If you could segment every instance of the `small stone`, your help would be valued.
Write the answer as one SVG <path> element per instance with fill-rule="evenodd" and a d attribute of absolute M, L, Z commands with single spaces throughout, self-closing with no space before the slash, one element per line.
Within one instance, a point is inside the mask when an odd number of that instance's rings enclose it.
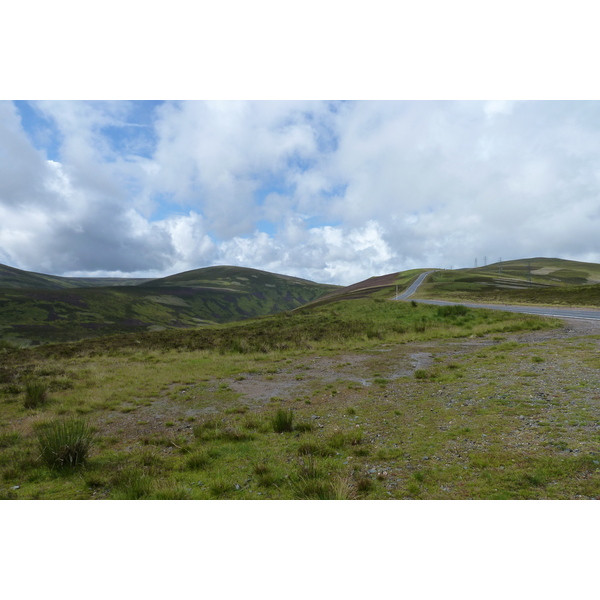
<path fill-rule="evenodd" d="M 12 490 L 16 490 L 20 489 L 20 486 L 18 485 L 14 485 L 16 486 L 12 486 L 11 489 Z"/>
<path fill-rule="evenodd" d="M 240 490 L 241 488 L 242 487 L 238 484 L 235 484 L 235 488 L 236 490 Z"/>

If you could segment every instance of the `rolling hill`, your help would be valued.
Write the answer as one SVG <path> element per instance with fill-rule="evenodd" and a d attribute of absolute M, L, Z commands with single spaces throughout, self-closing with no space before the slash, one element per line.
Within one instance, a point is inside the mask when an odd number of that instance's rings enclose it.
<path fill-rule="evenodd" d="M 16 268 L 0 264 L 0 289 L 68 289 L 90 287 L 123 286 L 137 285 L 152 280 L 139 278 L 102 278 L 80 277 L 65 277 L 49 275 L 21 270 Z"/>
<path fill-rule="evenodd" d="M 450 270 L 439 270 L 432 274 L 419 289 L 414 298 L 440 299 L 491 303 L 512 303 L 600 307 L 600 265 L 561 259 L 539 257 L 501 262 L 477 268 Z"/>
<path fill-rule="evenodd" d="M 415 269 L 406 271 L 392 273 L 380 276 L 375 276 L 349 286 L 340 288 L 308 304 L 306 308 L 319 306 L 343 300 L 350 300 L 371 297 L 389 299 L 394 293 L 397 287 L 400 292 L 407 288 L 418 275 L 429 269 Z"/>
<path fill-rule="evenodd" d="M 334 286 L 242 267 L 218 266 L 193 270 L 157 279 L 68 278 L 34 273 L 0 265 L 0 338 L 26 345 L 77 340 L 111 334 L 186 328 L 237 321 L 293 310 L 307 310 L 340 301 L 370 297 L 382 299 L 392 298 L 396 289 L 403 292 L 425 268 L 372 277 L 346 287 Z M 600 265 L 560 259 L 532 258 L 497 263 L 474 269 L 436 270 L 419 289 L 414 298 L 491 303 L 531 304 L 599 307 L 600 303 Z"/>
<path fill-rule="evenodd" d="M 207 267 L 155 280 L 109 280 L 78 278 L 64 278 L 22 271 L 1 265 L 0 272 L 0 337 L 26 344 L 69 341 L 102 335 L 169 328 L 188 328 L 210 323 L 222 323 L 271 314 L 296 308 L 334 290 L 337 286 L 316 283 L 293 277 L 238 267 Z"/>

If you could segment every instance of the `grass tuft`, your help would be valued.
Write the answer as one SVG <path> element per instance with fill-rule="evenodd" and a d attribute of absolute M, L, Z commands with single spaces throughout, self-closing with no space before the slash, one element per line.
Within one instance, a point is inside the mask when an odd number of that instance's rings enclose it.
<path fill-rule="evenodd" d="M 289 410 L 279 409 L 271 419 L 271 422 L 273 429 L 276 433 L 290 432 L 294 430 L 293 421 L 294 416 L 293 411 Z"/>
<path fill-rule="evenodd" d="M 113 483 L 115 490 L 112 497 L 115 499 L 134 500 L 147 498 L 153 492 L 153 481 L 151 477 L 145 473 L 143 469 L 131 465 L 120 470 L 114 478 Z"/>
<path fill-rule="evenodd" d="M 48 387 L 44 382 L 31 379 L 26 382 L 25 387 L 25 391 L 24 408 L 36 408 L 46 403 L 48 396 Z"/>
<path fill-rule="evenodd" d="M 84 421 L 72 418 L 59 421 L 53 421 L 40 428 L 37 433 L 37 439 L 40 451 L 40 457 L 43 463 L 49 467 L 55 469 L 81 466 L 86 462 L 89 450 L 93 442 L 94 435 L 90 426 Z"/>
<path fill-rule="evenodd" d="M 211 462 L 211 456 L 206 450 L 202 450 L 190 455 L 187 459 L 185 463 L 186 469 L 191 470 L 198 470 L 203 469 Z"/>
<path fill-rule="evenodd" d="M 351 500 L 356 498 L 356 485 L 350 476 L 337 476 L 331 481 L 332 499 L 337 500 Z"/>

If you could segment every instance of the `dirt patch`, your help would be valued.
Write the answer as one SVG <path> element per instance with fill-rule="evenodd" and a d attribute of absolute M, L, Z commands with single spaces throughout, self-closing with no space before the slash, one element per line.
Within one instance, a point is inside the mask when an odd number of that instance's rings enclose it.
<path fill-rule="evenodd" d="M 452 363 L 467 365 L 464 380 L 450 384 L 442 383 L 436 393 L 447 400 L 447 406 L 452 407 L 459 397 L 466 407 L 477 404 L 479 396 L 484 393 L 491 397 L 489 387 L 493 372 L 499 368 L 496 364 L 491 371 L 489 363 L 478 367 L 476 358 L 477 352 L 485 352 L 507 342 L 522 344 L 527 359 L 510 361 L 499 382 L 498 390 L 513 387 L 529 386 L 535 402 L 554 401 L 568 402 L 571 389 L 583 389 L 589 396 L 588 403 L 599 409 L 600 392 L 596 370 L 581 364 L 581 354 L 571 357 L 563 352 L 555 353 L 552 348 L 553 343 L 592 344 L 589 357 L 600 353 L 600 322 L 566 318 L 565 326 L 556 330 L 509 334 L 494 338 L 478 338 L 383 346 L 376 351 L 341 354 L 333 357 L 316 355 L 296 358 L 280 365 L 277 372 L 244 373 L 237 377 L 224 380 L 217 385 L 226 385 L 237 398 L 223 403 L 215 390 L 201 383 L 190 385 L 173 395 L 173 389 L 130 412 L 113 411 L 106 417 L 106 433 L 119 435 L 126 444 L 141 436 L 167 435 L 173 438 L 192 437 L 193 424 L 186 420 L 221 413 L 231 406 L 245 406 L 249 413 L 263 410 L 270 405 L 303 406 L 305 401 L 314 405 L 314 409 L 333 406 L 348 406 L 369 394 L 375 394 L 382 405 L 397 403 L 399 398 L 412 393 L 420 383 L 414 378 L 417 370 L 442 370 Z M 524 417 L 506 444 L 525 448 L 534 437 L 540 444 L 538 426 Z M 538 355 L 544 362 L 532 363 L 532 355 Z"/>

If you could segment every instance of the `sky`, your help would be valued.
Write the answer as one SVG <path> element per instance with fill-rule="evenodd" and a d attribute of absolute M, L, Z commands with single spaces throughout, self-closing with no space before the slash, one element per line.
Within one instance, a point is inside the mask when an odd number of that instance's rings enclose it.
<path fill-rule="evenodd" d="M 0 101 L 0 263 L 27 270 L 69 276 L 127 276 L 156 277 L 213 265 L 240 265 L 344 286 L 375 275 L 420 267 L 458 268 L 511 259 L 541 256 L 600 262 L 600 162 L 600 103 L 592 101 L 281 101 L 85 101 Z"/>

